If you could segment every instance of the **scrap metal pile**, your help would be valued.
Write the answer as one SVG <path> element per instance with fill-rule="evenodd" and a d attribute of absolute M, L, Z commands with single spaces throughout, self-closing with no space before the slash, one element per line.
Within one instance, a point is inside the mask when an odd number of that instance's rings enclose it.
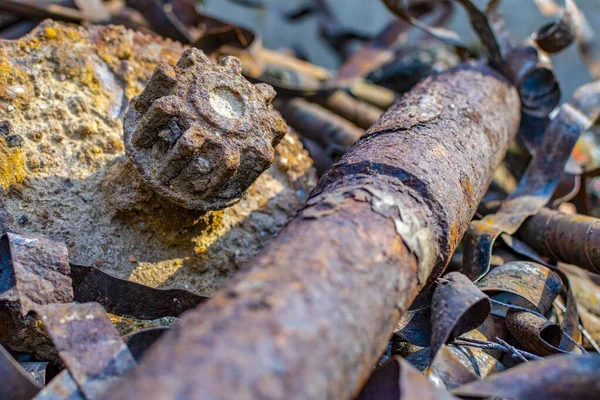
<path fill-rule="evenodd" d="M 265 49 L 258 33 L 202 14 L 199 2 L 180 0 L 0 0 L 0 377 L 0 399 L 282 399 L 402 399 L 435 398 L 595 399 L 600 397 L 600 224 L 592 193 L 599 175 L 597 139 L 600 114 L 600 40 L 574 1 L 536 0 L 537 7 L 551 21 L 518 44 L 508 32 L 497 0 L 480 9 L 468 0 L 383 0 L 395 18 L 374 38 L 345 29 L 325 1 L 316 0 L 289 12 L 256 1 L 236 0 L 232 2 L 274 13 L 292 25 L 308 16 L 317 19 L 322 39 L 343 63 L 333 72 L 301 59 L 302 54 Z M 595 80 L 579 88 L 564 100 L 549 58 L 574 45 Z M 444 27 L 455 9 L 464 8 L 480 43 L 470 45 Z"/>

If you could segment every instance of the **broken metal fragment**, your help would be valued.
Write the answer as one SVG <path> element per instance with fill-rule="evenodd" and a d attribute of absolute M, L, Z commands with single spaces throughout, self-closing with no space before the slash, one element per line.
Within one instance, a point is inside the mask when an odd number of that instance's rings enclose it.
<path fill-rule="evenodd" d="M 560 261 L 577 265 L 591 272 L 600 273 L 600 219 L 582 215 L 567 215 L 557 211 L 543 208 L 537 214 L 532 216 L 525 221 L 518 234 L 521 239 L 542 255 Z"/>
<path fill-rule="evenodd" d="M 273 164 L 275 147 L 286 133 L 285 121 L 271 111 L 269 105 L 275 96 L 273 88 L 265 84 L 251 84 L 241 76 L 241 62 L 236 57 L 225 57 L 217 67 L 199 49 L 189 49 L 183 54 L 176 66 L 162 64 L 157 67 L 143 92 L 132 101 L 124 121 L 124 138 L 126 153 L 147 184 L 160 195 L 185 208 L 205 211 L 222 209 L 239 202 L 257 178 Z"/>
<path fill-rule="evenodd" d="M 179 324 L 159 339 L 125 381 L 111 387 L 109 399 L 114 400 L 149 397 L 174 398 L 191 393 L 202 393 L 204 397 L 281 398 L 291 393 L 300 398 L 350 398 L 356 395 L 389 342 L 395 323 L 425 284 L 440 275 L 474 213 L 490 182 L 493 172 L 516 133 L 520 116 L 518 94 L 506 80 L 490 68 L 479 64 L 467 64 L 425 79 L 383 115 L 380 119 L 322 179 L 304 209 L 239 273 L 220 291 L 200 307 L 183 315 Z"/>
<path fill-rule="evenodd" d="M 600 395 L 600 388 L 598 384 L 598 371 L 600 367 L 600 355 L 586 356 L 562 355 L 555 355 L 540 361 L 531 362 L 514 367 L 502 373 L 496 374 L 484 380 L 472 382 L 453 390 L 452 394 L 466 398 L 510 398 L 522 400 L 536 400 L 540 399 L 551 400 L 596 400 Z"/>
<path fill-rule="evenodd" d="M 486 320 L 491 310 L 491 304 L 489 298 L 464 275 L 458 272 L 450 272 L 442 278 L 433 295 L 431 306 L 431 319 L 432 331 L 430 356 L 433 361 L 441 346 L 465 333 L 478 327 Z"/>
<path fill-rule="evenodd" d="M 456 398 L 442 388 L 437 387 L 430 381 L 404 359 L 396 356 L 380 367 L 374 370 L 370 377 L 357 398 L 357 400 L 449 400 Z"/>

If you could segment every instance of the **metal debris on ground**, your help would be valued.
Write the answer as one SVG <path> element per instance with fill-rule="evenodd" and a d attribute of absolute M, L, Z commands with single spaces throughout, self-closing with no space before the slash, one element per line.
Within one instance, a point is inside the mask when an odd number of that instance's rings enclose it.
<path fill-rule="evenodd" d="M 311 0 L 295 8 L 260 0 L 228 0 L 238 8 L 274 16 L 309 37 L 304 21 L 315 20 L 316 34 L 340 63 L 334 71 L 317 65 L 304 45 L 272 51 L 260 32 L 203 13 L 202 0 L 0 0 L 0 376 L 0 399 L 45 400 L 241 398 L 424 399 L 492 398 L 597 399 L 600 395 L 598 383 L 600 362 L 600 217 L 597 184 L 600 179 L 600 41 L 583 1 L 534 0 L 547 21 L 520 43 L 512 39 L 508 1 L 491 0 L 483 10 L 470 0 L 382 0 L 395 17 L 373 35 L 345 24 L 330 1 Z M 574 46 L 595 81 L 580 86 L 566 102 L 552 63 Z M 469 43 L 447 27 L 459 5 L 479 42 Z"/>

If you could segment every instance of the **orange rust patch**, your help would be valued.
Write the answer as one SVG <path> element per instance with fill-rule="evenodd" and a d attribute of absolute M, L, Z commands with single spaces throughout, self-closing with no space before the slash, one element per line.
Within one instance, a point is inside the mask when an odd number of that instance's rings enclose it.
<path fill-rule="evenodd" d="M 472 184 L 468 175 L 461 175 L 460 180 L 460 184 L 463 191 L 463 194 L 467 203 L 471 206 L 473 205 L 474 197 Z"/>
<path fill-rule="evenodd" d="M 457 246 L 460 241 L 459 231 L 457 222 L 455 220 L 451 225 L 449 237 L 450 248 L 453 249 Z"/>

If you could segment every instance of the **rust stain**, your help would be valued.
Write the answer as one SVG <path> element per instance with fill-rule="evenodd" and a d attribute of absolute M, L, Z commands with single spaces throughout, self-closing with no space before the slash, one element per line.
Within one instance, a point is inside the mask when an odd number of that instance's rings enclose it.
<path fill-rule="evenodd" d="M 470 206 L 473 204 L 474 198 L 473 187 L 470 179 L 468 175 L 461 175 L 460 180 L 460 185 L 462 189 L 464 197 L 466 201 Z"/>

